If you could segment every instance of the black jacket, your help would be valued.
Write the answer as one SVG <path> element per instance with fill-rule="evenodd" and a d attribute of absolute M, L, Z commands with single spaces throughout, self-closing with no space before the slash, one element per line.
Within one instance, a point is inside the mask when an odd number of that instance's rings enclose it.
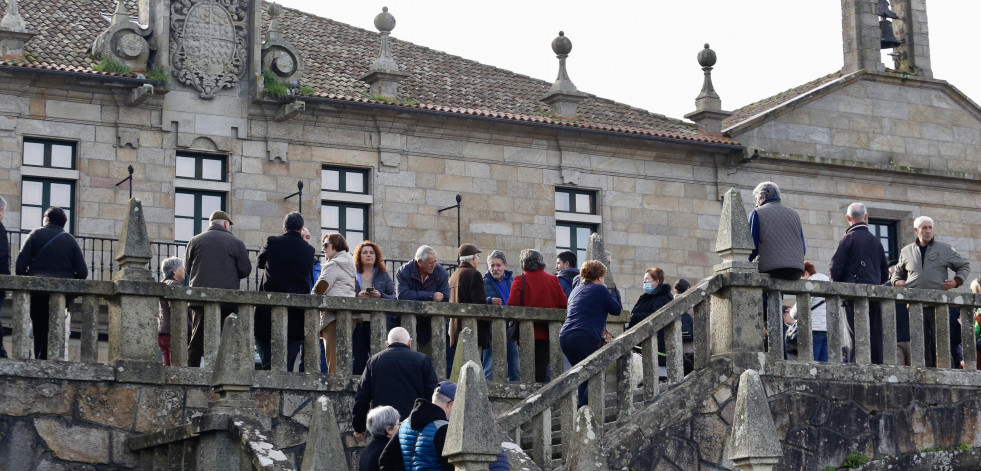
<path fill-rule="evenodd" d="M 0 221 L 0 274 L 10 275 L 10 253 L 7 232 L 4 225 Z"/>
<path fill-rule="evenodd" d="M 653 289 L 652 293 L 645 293 L 641 295 L 631 312 L 631 316 L 628 328 L 633 326 L 645 319 L 671 301 L 673 297 L 670 284 L 662 283 Z"/>
<path fill-rule="evenodd" d="M 315 249 L 307 243 L 298 231 L 288 231 L 282 235 L 269 237 L 259 253 L 257 260 L 257 269 L 265 269 L 259 287 L 260 291 L 302 294 L 310 294 L 310 278 L 313 268 Z"/>
<path fill-rule="evenodd" d="M 407 423 L 412 429 L 421 430 L 431 423 L 437 420 L 449 420 L 442 408 L 431 403 L 429 399 L 420 399 L 416 400 L 409 416 L 403 422 L 403 427 Z M 384 471 L 405 469 L 401 447 L 401 445 L 396 434 L 386 445 L 379 460 L 380 468 Z M 455 469 L 442 454 L 448 426 L 438 427 L 433 440 L 436 452 L 440 457 L 440 463 L 445 471 L 451 471 Z"/>
<path fill-rule="evenodd" d="M 413 350 L 403 343 L 393 343 L 385 349 L 370 358 L 359 383 L 352 412 L 352 426 L 355 432 L 364 432 L 366 428 L 366 417 L 370 408 L 383 405 L 393 406 L 403 418 L 408 416 L 416 399 L 430 399 L 438 384 L 438 380 L 432 362 L 428 356 Z"/>
<path fill-rule="evenodd" d="M 831 281 L 868 284 L 882 284 L 888 281 L 888 263 L 881 242 L 869 229 L 867 224 L 861 223 L 850 226 L 838 244 L 829 264 L 830 277 Z"/>
<path fill-rule="evenodd" d="M 43 227 L 33 230 L 29 235 L 16 261 L 16 274 L 20 275 L 84 279 L 89 275 L 82 252 L 75 238 L 70 234 L 64 232 L 63 228 L 53 224 L 49 224 Z M 55 236 L 59 238 L 48 244 Z"/>
<path fill-rule="evenodd" d="M 389 437 L 372 435 L 371 440 L 360 454 L 358 471 L 378 471 L 380 468 L 379 459 L 384 448 L 389 441 Z M 392 437 L 397 441 L 397 436 Z"/>

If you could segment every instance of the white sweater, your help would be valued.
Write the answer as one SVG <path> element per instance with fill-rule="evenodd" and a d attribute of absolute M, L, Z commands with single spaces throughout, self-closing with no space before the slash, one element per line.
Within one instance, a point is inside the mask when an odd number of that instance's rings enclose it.
<path fill-rule="evenodd" d="M 811 325 L 812 331 L 826 332 L 827 328 L 827 319 L 825 298 L 811 297 Z M 820 273 L 816 273 L 809 277 L 808 281 L 822 282 L 831 280 L 828 276 Z M 790 315 L 796 320 L 797 308 L 796 304 L 791 308 Z M 820 303 L 818 307 L 813 307 Z"/>

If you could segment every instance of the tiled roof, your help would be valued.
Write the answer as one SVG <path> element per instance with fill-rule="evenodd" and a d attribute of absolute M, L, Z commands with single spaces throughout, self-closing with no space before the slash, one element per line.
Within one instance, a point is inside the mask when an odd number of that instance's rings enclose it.
<path fill-rule="evenodd" d="M 578 120 L 559 120 L 550 118 L 545 104 L 539 100 L 547 94 L 551 83 L 392 38 L 391 49 L 401 71 L 409 75 L 399 84 L 399 96 L 423 103 L 417 107 L 439 111 L 469 114 L 477 113 L 496 118 L 559 124 L 589 129 L 722 144 L 736 144 L 727 138 L 701 134 L 694 124 L 587 94 L 578 107 Z M 304 59 L 305 69 L 300 78 L 303 85 L 313 87 L 319 95 L 358 100 L 367 97 L 368 85 L 360 80 L 378 55 L 380 42 L 378 33 L 284 7 L 279 21 L 284 35 Z M 41 32 L 25 46 L 30 61 L 74 67 L 74 71 L 94 73 L 88 67 L 93 63 L 87 52 L 96 36 L 108 26 L 107 17 L 115 8 L 114 0 L 20 0 L 20 11 L 29 28 Z M 126 0 L 131 15 L 137 13 L 136 0 Z M 268 16 L 263 12 L 262 27 L 268 27 Z"/>
<path fill-rule="evenodd" d="M 840 70 L 830 74 L 751 104 L 738 109 L 730 116 L 723 120 L 722 128 L 727 129 L 743 122 L 750 118 L 766 111 L 777 107 L 789 101 L 810 91 L 820 87 L 843 76 Z"/>

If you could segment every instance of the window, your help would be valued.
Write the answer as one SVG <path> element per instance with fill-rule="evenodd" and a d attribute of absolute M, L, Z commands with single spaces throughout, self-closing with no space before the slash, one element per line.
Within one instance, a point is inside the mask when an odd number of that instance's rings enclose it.
<path fill-rule="evenodd" d="M 895 221 L 879 219 L 869 219 L 869 230 L 880 240 L 890 265 L 897 263 L 899 255 L 898 238 L 898 234 L 896 230 L 897 222 Z"/>
<path fill-rule="evenodd" d="M 69 142 L 48 140 L 29 138 L 25 138 L 23 152 L 23 165 L 27 166 L 66 169 L 75 169 L 75 144 Z"/>
<path fill-rule="evenodd" d="M 576 254 L 578 260 L 584 261 L 590 235 L 597 231 L 602 218 L 597 214 L 596 191 L 588 190 L 561 188 L 557 188 L 555 192 L 556 196 L 555 204 L 556 218 L 556 247 L 557 253 L 569 250 Z"/>
<path fill-rule="evenodd" d="M 68 221 L 65 228 L 67 232 L 74 233 L 73 219 L 72 217 L 75 186 L 75 181 L 28 177 L 23 177 L 22 184 L 21 227 L 32 229 L 42 226 L 44 212 L 48 207 L 55 206 L 62 208 L 68 217 Z"/>
<path fill-rule="evenodd" d="M 324 166 L 322 170 L 321 183 L 321 235 L 334 232 L 342 234 L 352 248 L 363 241 L 369 239 L 369 221 L 370 205 L 373 201 L 369 191 L 368 180 L 369 170 L 365 169 L 331 166 Z"/>
<path fill-rule="evenodd" d="M 187 242 L 195 235 L 207 229 L 209 225 L 209 218 L 212 212 L 218 210 L 224 211 L 226 206 L 225 193 L 183 189 L 176 189 L 175 196 L 175 219 L 174 238 L 176 242 Z"/>
<path fill-rule="evenodd" d="M 580 214 L 596 214 L 595 197 L 595 192 L 590 191 L 563 189 L 556 189 L 556 205 L 555 210 L 558 212 L 568 212 Z"/>
<path fill-rule="evenodd" d="M 176 177 L 198 180 L 223 181 L 227 180 L 226 164 L 227 160 L 225 156 L 185 153 L 178 153 L 176 157 Z"/>

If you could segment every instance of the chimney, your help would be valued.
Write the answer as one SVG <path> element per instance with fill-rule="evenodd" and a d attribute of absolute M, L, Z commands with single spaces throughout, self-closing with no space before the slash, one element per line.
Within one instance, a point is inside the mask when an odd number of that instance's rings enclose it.
<path fill-rule="evenodd" d="M 927 78 L 933 78 L 930 56 L 926 5 L 924 0 L 891 0 L 891 6 L 900 19 L 893 21 L 895 33 L 901 44 L 894 52 L 896 70 Z"/>
<path fill-rule="evenodd" d="M 388 7 L 383 7 L 382 11 L 374 19 L 374 25 L 380 31 L 381 43 L 380 55 L 372 64 L 368 74 L 360 79 L 370 85 L 369 94 L 394 99 L 398 98 L 397 88 L 399 81 L 408 75 L 399 71 L 398 65 L 392 56 L 389 43 L 389 37 L 396 24 L 394 16 L 388 12 Z"/>
<path fill-rule="evenodd" d="M 722 110 L 720 97 L 715 91 L 711 79 L 711 71 L 718 58 L 707 42 L 697 56 L 697 60 L 704 73 L 703 85 L 700 93 L 696 98 L 696 111 L 684 116 L 698 124 L 698 129 L 707 134 L 720 134 L 722 121 L 733 113 Z"/>
<path fill-rule="evenodd" d="M 25 61 L 24 44 L 39 33 L 33 30 L 28 30 L 24 21 L 19 12 L 18 4 L 18 0 L 9 0 L 8 8 L 0 23 L 0 59 L 7 61 Z"/>
<path fill-rule="evenodd" d="M 864 69 L 874 71 L 885 72 L 885 67 L 881 61 L 881 33 L 878 17 L 876 13 L 877 0 L 842 0 L 842 24 L 844 65 L 842 70 L 845 75 Z"/>
<path fill-rule="evenodd" d="M 559 69 L 557 78 L 549 90 L 549 94 L 540 100 L 548 104 L 551 112 L 556 115 L 566 118 L 576 118 L 578 103 L 585 97 L 578 90 L 569 77 L 566 68 L 566 59 L 572 48 L 572 43 L 565 35 L 561 30 L 551 44 L 551 48 L 559 60 Z"/>

